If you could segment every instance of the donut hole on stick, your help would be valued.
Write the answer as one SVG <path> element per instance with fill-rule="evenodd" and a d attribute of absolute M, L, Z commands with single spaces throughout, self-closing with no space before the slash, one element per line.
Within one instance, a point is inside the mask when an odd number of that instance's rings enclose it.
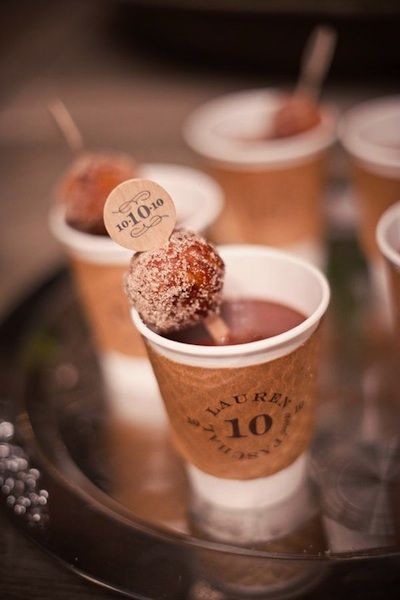
<path fill-rule="evenodd" d="M 148 326 L 161 334 L 165 334 L 184 329 L 202 321 L 217 345 L 223 343 L 229 335 L 228 328 L 218 314 L 222 301 L 222 292 L 224 273 L 224 263 L 212 245 L 202 238 L 192 232 L 176 230 L 164 245 L 154 250 L 136 254 L 132 257 L 128 273 L 125 278 L 125 288 L 128 297 Z"/>
<path fill-rule="evenodd" d="M 108 196 L 113 189 L 125 180 L 135 177 L 137 173 L 137 165 L 131 157 L 122 153 L 112 152 L 86 152 L 83 137 L 71 114 L 63 102 L 58 98 L 49 103 L 48 110 L 69 148 L 76 158 L 61 180 L 56 191 L 57 198 L 65 207 L 65 216 L 67 224 L 79 231 L 95 235 L 107 235 L 103 219 L 103 209 Z"/>

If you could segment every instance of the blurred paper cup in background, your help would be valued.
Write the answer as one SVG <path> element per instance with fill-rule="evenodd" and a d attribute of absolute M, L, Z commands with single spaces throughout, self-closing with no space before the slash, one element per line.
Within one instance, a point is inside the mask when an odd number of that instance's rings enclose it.
<path fill-rule="evenodd" d="M 160 406 L 158 389 L 140 335 L 132 326 L 127 298 L 123 289 L 123 277 L 128 268 L 132 252 L 121 247 L 107 236 L 92 235 L 78 231 L 66 224 L 63 205 L 56 205 L 50 213 L 50 226 L 54 235 L 64 246 L 68 254 L 75 279 L 79 296 L 92 331 L 106 386 L 113 399 L 112 408 L 119 416 L 144 420 L 148 418 L 154 420 L 158 413 L 163 418 L 163 410 Z M 150 164 L 139 166 L 138 177 L 154 180 L 167 189 L 174 199 L 177 211 L 177 225 L 199 232 L 205 232 L 221 211 L 223 203 L 222 193 L 218 185 L 209 177 L 191 168 L 166 164 Z M 132 390 L 135 385 L 140 377 L 140 394 L 145 400 L 146 411 L 132 399 Z"/>
<path fill-rule="evenodd" d="M 379 99 L 363 103 L 349 111 L 343 118 L 340 124 L 339 133 L 342 142 L 351 159 L 354 178 L 355 192 L 359 208 L 360 226 L 359 234 L 361 244 L 367 258 L 374 260 L 379 256 L 379 250 L 375 238 L 376 227 L 380 217 L 389 206 L 400 200 L 400 96 Z"/>
<path fill-rule="evenodd" d="M 144 338 L 171 424 L 176 447 L 187 462 L 189 476 L 194 492 L 213 503 L 239 508 L 272 504 L 293 493 L 304 476 L 307 450 L 313 433 L 314 423 L 316 379 L 319 361 L 320 322 L 329 303 L 329 287 L 323 275 L 307 262 L 273 249 L 259 246 L 221 246 L 220 253 L 226 265 L 224 298 L 269 300 L 293 308 L 306 317 L 301 324 L 277 336 L 245 344 L 226 346 L 202 346 L 173 341 L 156 334 L 143 323 L 137 312 L 133 311 L 134 323 Z"/>
<path fill-rule="evenodd" d="M 326 151 L 336 139 L 336 115 L 332 109 L 321 104 L 320 123 L 305 132 L 285 138 L 268 138 L 268 131 L 282 102 L 283 92 L 265 89 L 232 94 L 209 102 L 195 111 L 189 118 L 184 129 L 184 136 L 189 146 L 202 157 L 208 172 L 219 182 L 225 193 L 226 203 L 223 219 L 218 220 L 212 230 L 216 243 L 258 243 L 281 247 L 313 262 L 316 266 L 323 267 L 325 262 L 324 231 L 322 215 L 322 205 Z"/>
<path fill-rule="evenodd" d="M 389 289 L 393 314 L 393 320 L 395 325 L 397 339 L 400 347 L 400 202 L 399 202 L 387 209 L 380 219 L 378 224 L 376 237 L 378 246 L 382 254 L 385 259 L 389 281 Z"/>
<path fill-rule="evenodd" d="M 400 200 L 400 96 L 377 99 L 363 103 L 350 110 L 343 118 L 340 124 L 340 138 L 351 160 L 355 194 L 359 216 L 359 228 L 358 233 L 361 246 L 368 261 L 375 294 L 384 318 L 388 317 L 387 292 L 383 264 L 375 236 L 379 219 L 387 208 Z"/>

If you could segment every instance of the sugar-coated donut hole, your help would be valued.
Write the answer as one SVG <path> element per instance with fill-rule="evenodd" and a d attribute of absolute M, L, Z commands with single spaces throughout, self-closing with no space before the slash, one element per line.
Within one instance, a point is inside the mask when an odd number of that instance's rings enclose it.
<path fill-rule="evenodd" d="M 161 334 L 189 327 L 208 316 L 218 312 L 222 301 L 222 293 L 224 270 L 224 263 L 211 244 L 198 235 L 188 231 L 178 230 L 173 233 L 168 241 L 162 247 L 152 251 L 140 253 L 133 256 L 125 280 L 125 289 L 131 303 L 137 310 L 147 325 Z"/>

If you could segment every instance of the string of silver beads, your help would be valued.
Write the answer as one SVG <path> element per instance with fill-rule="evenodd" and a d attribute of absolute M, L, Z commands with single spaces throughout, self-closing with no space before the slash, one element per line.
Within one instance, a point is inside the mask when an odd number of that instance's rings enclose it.
<path fill-rule="evenodd" d="M 12 423 L 2 420 L 0 424 L 0 491 L 5 498 L 6 504 L 16 515 L 24 517 L 30 525 L 43 525 L 48 517 L 47 505 L 49 498 L 48 490 L 40 489 L 40 472 L 35 468 L 30 467 L 29 460 L 21 447 L 12 443 L 14 436 L 14 427 Z"/>

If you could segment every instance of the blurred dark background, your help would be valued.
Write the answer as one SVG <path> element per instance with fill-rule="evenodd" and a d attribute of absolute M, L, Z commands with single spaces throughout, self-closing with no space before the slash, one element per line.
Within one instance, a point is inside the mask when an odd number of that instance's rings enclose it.
<path fill-rule="evenodd" d="M 80 52 L 79 39 L 82 34 L 92 51 L 81 57 L 80 64 L 69 65 L 79 70 L 94 64 L 96 45 L 108 55 L 108 62 L 118 58 L 127 62 L 139 53 L 159 66 L 196 70 L 200 74 L 220 73 L 224 75 L 241 73 L 250 77 L 275 78 L 296 77 L 299 57 L 310 32 L 315 25 L 322 22 L 328 23 L 337 30 L 339 41 L 331 73 L 331 79 L 337 81 L 368 81 L 372 79 L 395 78 L 400 72 L 400 53 L 398 39 L 400 28 L 400 2 L 396 0 L 130 0 L 93 0 L 75 1 L 23 0 L 15 4 L 7 3 L 3 8 L 1 45 L 2 49 L 2 69 L 12 77 L 12 83 L 35 70 L 38 74 L 52 71 L 55 66 L 66 68 L 67 62 L 58 63 L 59 58 L 71 56 L 71 51 Z M 24 49 L 29 48 L 29 53 L 24 55 Z M 19 69 L 14 68 L 19 61 Z"/>
<path fill-rule="evenodd" d="M 337 30 L 339 41 L 330 77 L 336 81 L 357 80 L 395 76 L 400 72 L 400 55 L 398 43 L 400 4 L 395 1 L 297 0 L 251 0 L 239 1 L 231 0 L 163 1 L 133 0 L 120 6 L 114 23 L 123 35 L 123 41 L 127 47 L 139 46 L 154 55 L 163 55 L 180 63 L 191 64 L 198 70 L 231 72 L 261 77 L 264 82 L 269 75 L 277 78 L 296 77 L 299 59 L 308 35 L 316 24 L 323 22 L 328 23 Z"/>
<path fill-rule="evenodd" d="M 123 2 L 99 0 L 66 1 L 62 0 L 20 0 L 2 3 L 0 26 L 0 164 L 1 206 L 0 233 L 0 313 L 3 317 L 32 287 L 55 270 L 63 260 L 63 253 L 48 231 L 47 214 L 52 201 L 54 183 L 73 157 L 47 113 L 47 103 L 56 96 L 64 100 L 81 130 L 87 147 L 107 147 L 132 153 L 140 161 L 158 161 L 195 164 L 195 160 L 183 142 L 180 132 L 183 121 L 193 109 L 208 99 L 230 91 L 260 86 L 292 85 L 296 79 L 302 47 L 314 25 L 321 22 L 333 25 L 338 31 L 337 52 L 322 96 L 343 111 L 362 100 L 399 92 L 400 54 L 400 0 L 135 0 Z M 0 515 L 1 598 L 109 598 L 110 594 L 90 588 L 33 547 Z M 331 164 L 331 181 L 337 179 L 346 182 L 346 160 L 337 146 Z"/>
<path fill-rule="evenodd" d="M 0 312 L 4 311 L 42 275 L 52 270 L 61 261 L 61 252 L 47 231 L 47 212 L 52 199 L 53 185 L 72 157 L 46 111 L 47 102 L 56 96 L 63 98 L 79 126 L 88 147 L 108 147 L 132 152 L 140 161 L 161 161 L 194 164 L 194 158 L 182 141 L 180 132 L 183 121 L 194 108 L 208 99 L 230 91 L 258 86 L 292 85 L 296 79 L 302 47 L 314 25 L 321 22 L 333 25 L 338 33 L 337 50 L 323 95 L 343 110 L 363 99 L 398 92 L 398 75 L 400 71 L 400 2 L 396 0 L 136 0 L 122 2 L 99 0 L 67 1 L 21 0 L 17 3 L 3 3 L 0 30 L 0 139 L 2 210 L 0 269 Z M 332 168 L 339 168 L 340 156 Z"/>

